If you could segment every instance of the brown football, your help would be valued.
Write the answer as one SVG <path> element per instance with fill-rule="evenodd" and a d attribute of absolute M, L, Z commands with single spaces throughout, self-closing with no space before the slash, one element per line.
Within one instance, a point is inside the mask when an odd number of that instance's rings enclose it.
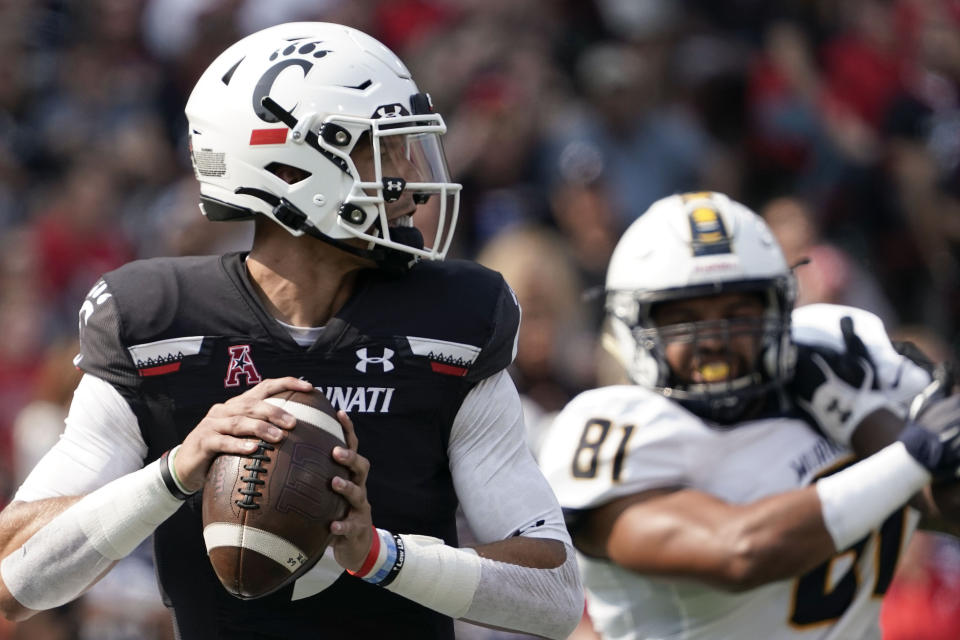
<path fill-rule="evenodd" d="M 332 447 L 345 444 L 343 431 L 332 406 L 324 395 L 315 390 L 309 393 L 287 391 L 267 399 L 297 418 L 297 424 L 280 444 L 274 445 L 261 441 L 256 453 L 246 456 L 220 455 L 212 464 L 204 484 L 202 502 L 203 533 L 210 561 L 216 574 L 228 592 L 239 598 L 248 599 L 265 596 L 296 580 L 319 560 L 328 544 L 330 523 L 346 516 L 348 506 L 344 498 L 333 491 L 331 483 L 334 476 L 349 478 L 349 471 L 332 459 Z"/>

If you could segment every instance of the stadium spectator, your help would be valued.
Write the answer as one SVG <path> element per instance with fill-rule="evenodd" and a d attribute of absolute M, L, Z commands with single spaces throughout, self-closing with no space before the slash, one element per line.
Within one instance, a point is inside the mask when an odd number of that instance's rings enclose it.
<path fill-rule="evenodd" d="M 768 202 L 763 208 L 761 213 L 781 247 L 788 265 L 795 267 L 798 289 L 796 306 L 817 303 L 839 304 L 865 309 L 880 317 L 886 326 L 893 327 L 897 325 L 896 315 L 877 283 L 868 270 L 859 265 L 851 256 L 838 247 L 822 239 L 816 218 L 808 206 L 798 199 L 784 197 Z"/>
<path fill-rule="evenodd" d="M 551 144 L 559 155 L 571 143 L 586 143 L 599 150 L 603 159 L 605 179 L 620 227 L 624 227 L 636 216 L 636 212 L 655 200 L 676 191 L 689 189 L 698 183 L 703 168 L 699 163 L 707 154 L 708 141 L 700 124 L 685 105 L 675 104 L 661 94 L 657 80 L 659 70 L 638 50 L 623 43 L 607 42 L 594 45 L 581 54 L 576 63 L 576 79 L 583 92 L 584 102 L 580 111 L 566 118 Z"/>

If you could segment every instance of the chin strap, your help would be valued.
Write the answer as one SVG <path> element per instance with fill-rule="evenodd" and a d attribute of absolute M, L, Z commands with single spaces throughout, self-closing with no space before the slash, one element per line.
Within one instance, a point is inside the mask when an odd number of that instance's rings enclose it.
<path fill-rule="evenodd" d="M 417 261 L 417 257 L 400 250 L 378 245 L 371 249 L 357 247 L 343 240 L 332 237 L 322 232 L 310 223 L 306 214 L 288 200 L 261 189 L 244 187 L 240 187 L 235 190 L 236 194 L 253 196 L 264 201 L 273 208 L 272 214 L 278 222 L 296 231 L 301 231 L 306 234 L 323 241 L 343 251 L 375 262 L 379 268 L 390 273 L 401 274 L 409 270 Z M 397 227 L 390 230 L 391 238 L 399 243 L 413 248 L 422 249 L 424 244 L 422 233 L 415 227 Z"/>
<path fill-rule="evenodd" d="M 343 251 L 375 262 L 380 270 L 396 275 L 401 275 L 407 272 L 418 261 L 417 257 L 403 251 L 379 245 L 371 249 L 363 249 L 350 244 L 342 240 L 330 237 L 312 226 L 307 226 L 302 229 L 306 234 L 326 242 Z M 411 234 L 397 233 L 400 229 L 394 229 L 392 236 L 394 240 L 408 246 L 418 247 L 414 244 L 415 238 L 405 237 Z M 410 228 L 420 240 L 419 248 L 422 248 L 422 236 L 417 228 Z"/>

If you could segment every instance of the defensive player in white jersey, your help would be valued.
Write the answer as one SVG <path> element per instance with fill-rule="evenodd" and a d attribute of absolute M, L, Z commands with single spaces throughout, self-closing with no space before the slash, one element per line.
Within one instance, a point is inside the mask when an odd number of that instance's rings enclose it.
<path fill-rule="evenodd" d="M 918 521 L 918 512 L 906 504 L 934 478 L 956 474 L 956 429 L 941 437 L 905 418 L 909 402 L 932 383 L 929 371 L 896 352 L 878 318 L 858 309 L 818 304 L 793 310 L 793 276 L 765 223 L 746 207 L 717 192 L 676 195 L 658 201 L 627 230 L 613 254 L 606 281 L 608 314 L 603 340 L 630 383 L 587 391 L 570 402 L 553 424 L 540 455 L 541 464 L 562 504 L 578 551 L 591 619 L 605 639 L 879 638 L 878 611 L 898 559 Z M 933 403 L 936 430 L 954 425 L 958 403 L 951 397 Z M 895 434 L 883 441 L 883 425 Z"/>

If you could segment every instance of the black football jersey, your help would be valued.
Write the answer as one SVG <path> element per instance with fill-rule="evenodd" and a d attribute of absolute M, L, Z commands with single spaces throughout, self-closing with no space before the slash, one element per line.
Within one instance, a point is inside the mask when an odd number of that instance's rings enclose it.
<path fill-rule="evenodd" d="M 249 280 L 241 253 L 217 257 L 163 258 L 134 262 L 107 274 L 93 287 L 80 312 L 81 351 L 76 363 L 82 370 L 112 383 L 132 406 L 148 449 L 147 463 L 182 441 L 215 403 L 222 402 L 269 377 L 304 376 L 353 418 L 363 455 L 372 462 L 367 487 L 376 525 L 396 532 L 430 534 L 456 546 L 455 512 L 458 503 L 448 465 L 447 447 L 451 426 L 465 396 L 477 382 L 505 368 L 513 358 L 520 313 L 515 297 L 500 275 L 468 261 L 423 262 L 399 278 L 374 270 L 364 271 L 352 296 L 310 347 L 300 347 L 262 305 Z M 207 558 L 202 536 L 201 501 L 197 494 L 155 532 L 155 556 L 160 584 L 182 638 L 453 638 L 452 620 L 345 573 L 332 586 L 310 597 L 292 600 L 293 585 L 265 598 L 245 601 L 233 598 L 220 585 Z"/>

